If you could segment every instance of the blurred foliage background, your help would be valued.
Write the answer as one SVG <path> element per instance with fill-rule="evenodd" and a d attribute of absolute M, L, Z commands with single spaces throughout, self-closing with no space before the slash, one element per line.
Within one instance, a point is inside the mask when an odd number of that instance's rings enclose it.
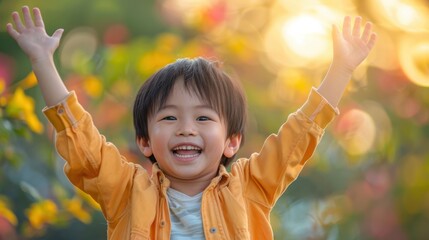
<path fill-rule="evenodd" d="M 317 151 L 300 176 L 278 202 L 272 213 L 272 225 L 277 239 L 427 239 L 429 229 L 429 0 L 212 0 L 100 0 L 24 1 L 0 0 L 0 239 L 106 239 L 106 224 L 96 203 L 71 185 L 62 172 L 63 160 L 58 157 L 53 146 L 53 130 L 41 113 L 44 104 L 28 61 L 17 45 L 5 32 L 5 24 L 11 20 L 10 13 L 26 5 L 41 8 L 49 35 L 57 28 L 65 28 L 61 44 L 55 56 L 58 68 L 67 86 L 76 91 L 82 104 L 91 112 L 100 131 L 116 144 L 130 161 L 138 162 L 147 167 L 148 163 L 138 151 L 134 142 L 131 109 L 136 90 L 149 75 L 162 66 L 181 57 L 205 56 L 221 60 L 226 71 L 243 83 L 247 93 L 250 110 L 247 140 L 238 156 L 246 156 L 259 149 L 268 134 L 276 131 L 283 121 L 304 102 L 312 86 L 317 86 L 328 68 L 332 55 L 331 24 L 341 24 L 345 15 L 359 15 L 375 24 L 378 42 L 370 56 L 356 71 L 349 88 L 340 105 L 341 113 L 328 129 Z"/>

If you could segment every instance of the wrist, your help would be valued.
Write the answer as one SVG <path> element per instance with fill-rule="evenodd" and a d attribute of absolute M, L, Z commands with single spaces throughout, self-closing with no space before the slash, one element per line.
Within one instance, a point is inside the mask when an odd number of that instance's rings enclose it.
<path fill-rule="evenodd" d="M 41 54 L 36 57 L 30 57 L 30 61 L 33 68 L 35 67 L 42 66 L 46 66 L 48 64 L 52 64 L 53 62 L 53 55 L 51 54 Z"/>
<path fill-rule="evenodd" d="M 354 68 L 343 62 L 339 61 L 334 61 L 331 63 L 330 70 L 330 71 L 336 74 L 337 75 L 339 74 L 345 77 L 351 77 L 352 74 L 355 68 Z"/>

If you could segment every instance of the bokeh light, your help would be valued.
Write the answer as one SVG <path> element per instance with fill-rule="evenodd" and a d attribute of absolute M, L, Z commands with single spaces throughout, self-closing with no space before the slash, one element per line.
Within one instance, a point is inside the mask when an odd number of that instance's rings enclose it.
<path fill-rule="evenodd" d="M 303 58 L 318 58 L 326 55 L 326 51 L 331 48 L 329 47 L 331 43 L 330 39 L 329 30 L 327 26 L 319 19 L 313 16 L 309 15 L 301 15 L 294 18 L 287 20 L 284 25 L 282 31 L 283 36 L 286 43 L 289 48 L 294 54 L 299 56 Z"/>
<path fill-rule="evenodd" d="M 368 153 L 372 148 L 375 140 L 376 134 L 376 128 L 375 123 L 372 117 L 366 112 L 360 109 L 354 108 L 343 113 L 339 118 L 335 128 L 338 135 L 338 140 L 340 145 L 351 155 L 360 155 Z"/>
<path fill-rule="evenodd" d="M 188 0 L 171 0 L 167 1 L 161 1 L 160 5 L 162 10 L 168 13 L 165 20 L 174 25 L 181 24 L 191 26 L 201 31 L 212 30 L 212 29 L 206 27 L 213 27 L 218 23 L 224 21 L 226 16 L 226 6 L 227 6 L 225 1 L 210 1 Z M 186 14 L 182 13 L 186 12 Z"/>
<path fill-rule="evenodd" d="M 112 24 L 105 30 L 103 38 L 104 44 L 109 45 L 113 45 L 122 44 L 126 42 L 128 40 L 129 36 L 129 31 L 127 27 L 122 24 Z"/>
<path fill-rule="evenodd" d="M 373 15 L 381 24 L 387 27 L 394 29 L 398 29 L 409 32 L 415 32 L 428 31 L 429 27 L 429 19 L 426 17 L 429 13 L 429 7 L 425 1 L 417 0 L 377 0 L 368 2 Z"/>
<path fill-rule="evenodd" d="M 410 81 L 420 86 L 429 87 L 429 34 L 420 34 L 419 36 L 411 37 L 406 36 L 402 37 L 399 47 L 399 57 L 402 68 L 405 74 L 406 74 Z"/>
<path fill-rule="evenodd" d="M 272 12 L 271 24 L 267 26 L 263 41 L 264 50 L 268 60 L 276 66 L 266 66 L 274 71 L 286 67 L 294 67 L 323 66 L 327 64 L 332 57 L 332 40 L 331 33 L 333 24 L 339 25 L 344 14 L 317 1 L 313 1 L 308 6 L 305 2 L 286 1 L 282 1 L 275 7 L 279 8 Z"/>
<path fill-rule="evenodd" d="M 80 27 L 74 29 L 65 35 L 60 50 L 60 60 L 62 65 L 66 68 L 72 69 L 76 71 L 87 71 L 85 69 L 89 64 L 97 49 L 98 44 L 98 40 L 94 29 L 87 27 Z"/>

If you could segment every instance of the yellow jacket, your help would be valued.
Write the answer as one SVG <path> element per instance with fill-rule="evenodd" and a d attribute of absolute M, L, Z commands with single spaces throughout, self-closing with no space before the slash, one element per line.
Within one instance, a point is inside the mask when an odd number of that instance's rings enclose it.
<path fill-rule="evenodd" d="M 140 165 L 128 162 L 119 152 L 115 146 L 109 142 L 98 131 L 94 125 L 90 115 L 81 107 L 73 91 L 66 99 L 57 105 L 43 111 L 56 130 L 56 148 L 61 157 L 67 161 L 64 168 L 65 173 L 73 184 L 89 194 L 100 204 L 108 225 L 108 239 L 169 239 L 170 229 L 169 210 L 166 191 L 169 186 L 169 181 L 155 163 L 151 175 Z M 312 155 L 327 125 L 337 113 L 318 92 L 313 89 L 306 103 L 296 112 L 290 115 L 277 134 L 270 135 L 266 140 L 260 152 L 252 154 L 249 159 L 241 158 L 234 162 L 229 173 L 221 164 L 218 176 L 214 178 L 203 194 L 201 209 L 204 233 L 207 239 L 273 239 L 273 233 L 270 224 L 270 212 L 277 200 L 291 183 L 296 179 L 306 162 Z"/>

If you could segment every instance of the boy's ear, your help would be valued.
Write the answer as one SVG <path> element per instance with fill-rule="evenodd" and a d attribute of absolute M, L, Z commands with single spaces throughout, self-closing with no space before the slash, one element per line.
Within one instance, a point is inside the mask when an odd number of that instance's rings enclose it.
<path fill-rule="evenodd" d="M 153 154 L 152 151 L 150 144 L 150 141 L 143 138 L 138 138 L 136 141 L 137 144 L 140 150 L 144 155 L 145 156 L 149 158 Z"/>
<path fill-rule="evenodd" d="M 227 144 L 224 150 L 224 156 L 226 156 L 228 158 L 232 158 L 238 151 L 240 147 L 241 143 L 242 135 L 240 134 L 235 134 L 227 139 Z"/>

